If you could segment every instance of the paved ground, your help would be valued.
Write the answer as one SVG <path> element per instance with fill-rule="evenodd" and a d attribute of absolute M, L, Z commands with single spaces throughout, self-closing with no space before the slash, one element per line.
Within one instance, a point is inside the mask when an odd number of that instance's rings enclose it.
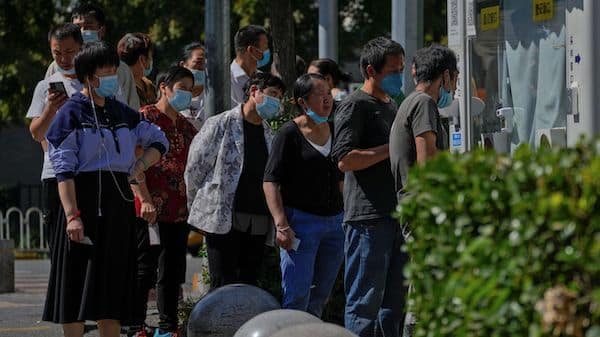
<path fill-rule="evenodd" d="M 50 266 L 48 260 L 16 260 L 15 265 L 15 274 L 16 292 L 11 294 L 0 294 L 0 337 L 62 337 L 61 326 L 40 321 L 44 303 Z M 184 293 L 184 297 L 199 297 L 200 293 L 192 289 L 193 274 L 200 271 L 201 259 L 195 258 L 188 258 L 188 265 Z M 157 320 L 157 311 L 154 303 L 150 303 L 147 324 L 156 326 Z M 85 336 L 99 336 L 94 324 L 90 322 L 86 327 L 89 331 Z"/>

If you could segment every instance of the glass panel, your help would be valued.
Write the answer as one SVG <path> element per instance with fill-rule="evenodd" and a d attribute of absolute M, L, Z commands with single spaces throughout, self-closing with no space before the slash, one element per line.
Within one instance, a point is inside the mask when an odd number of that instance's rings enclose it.
<path fill-rule="evenodd" d="M 471 55 L 471 65 L 473 94 L 485 102 L 485 108 L 481 113 L 472 115 L 474 142 L 481 145 L 484 141 L 489 147 L 493 141 L 496 148 L 508 150 L 521 142 L 534 145 L 536 130 L 566 126 L 567 96 L 566 88 L 565 15 L 565 0 L 476 0 L 477 18 L 477 35 L 472 42 Z M 505 118 L 500 118 L 496 115 L 499 110 Z"/>

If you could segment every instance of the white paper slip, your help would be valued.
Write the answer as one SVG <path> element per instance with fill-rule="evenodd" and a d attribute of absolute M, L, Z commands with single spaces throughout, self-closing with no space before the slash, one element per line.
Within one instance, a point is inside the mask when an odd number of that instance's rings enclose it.
<path fill-rule="evenodd" d="M 153 223 L 155 224 L 150 224 L 148 225 L 149 237 L 150 245 L 160 245 L 160 240 L 159 227 L 157 223 Z"/>
<path fill-rule="evenodd" d="M 298 248 L 301 241 L 300 239 L 296 238 L 294 238 L 292 244 L 292 249 L 296 251 L 297 251 Z"/>

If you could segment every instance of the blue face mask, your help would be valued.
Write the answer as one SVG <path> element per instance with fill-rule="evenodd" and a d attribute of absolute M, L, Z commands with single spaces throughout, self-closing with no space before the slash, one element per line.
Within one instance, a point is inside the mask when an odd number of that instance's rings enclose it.
<path fill-rule="evenodd" d="M 381 87 L 389 96 L 394 97 L 400 95 L 403 84 L 403 73 L 399 72 L 400 73 L 396 73 L 390 74 L 384 77 L 381 83 Z"/>
<path fill-rule="evenodd" d="M 98 31 L 92 30 L 81 30 L 83 41 L 85 43 L 97 42 L 100 41 Z"/>
<path fill-rule="evenodd" d="M 329 117 L 324 117 L 318 114 L 309 108 L 306 113 L 307 116 L 314 121 L 317 125 L 327 122 L 328 118 Z"/>
<path fill-rule="evenodd" d="M 189 108 L 191 104 L 192 97 L 192 93 L 189 91 L 177 89 L 175 89 L 175 93 L 173 97 L 172 97 L 168 100 L 169 104 L 173 107 L 173 109 L 179 112 Z"/>
<path fill-rule="evenodd" d="M 453 97 L 453 96 L 450 91 L 447 91 L 442 85 L 440 88 L 439 95 L 438 104 L 437 102 L 438 108 L 443 108 L 447 107 L 452 103 Z"/>
<path fill-rule="evenodd" d="M 277 98 L 269 96 L 270 95 L 263 94 L 263 102 L 256 105 L 256 109 L 260 117 L 264 120 L 270 120 L 275 118 L 279 115 L 280 111 L 280 102 Z"/>
<path fill-rule="evenodd" d="M 111 97 L 115 95 L 119 87 L 117 75 L 101 76 L 97 76 L 100 82 L 98 87 L 94 89 L 97 94 L 102 97 Z"/>
<path fill-rule="evenodd" d="M 62 74 L 65 75 L 74 75 L 76 72 L 74 66 L 67 70 L 62 68 L 57 64 L 56 67 L 57 71 Z"/>
<path fill-rule="evenodd" d="M 152 73 L 153 67 L 153 58 L 150 62 L 150 64 L 148 68 L 144 68 L 144 76 L 147 77 Z"/>
<path fill-rule="evenodd" d="M 191 69 L 192 74 L 193 72 L 194 78 L 194 85 L 196 86 L 203 85 L 201 86 L 205 85 L 206 74 L 205 73 L 203 70 Z"/>
<path fill-rule="evenodd" d="M 257 67 L 260 68 L 268 64 L 270 60 L 271 56 L 271 54 L 270 49 L 268 49 L 263 52 L 263 55 L 261 59 L 257 61 Z"/>

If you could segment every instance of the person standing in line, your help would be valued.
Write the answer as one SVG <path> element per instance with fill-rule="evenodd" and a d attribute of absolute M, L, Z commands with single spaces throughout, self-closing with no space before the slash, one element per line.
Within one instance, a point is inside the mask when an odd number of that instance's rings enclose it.
<path fill-rule="evenodd" d="M 156 89 L 152 82 L 148 77 L 153 71 L 153 64 L 154 48 L 149 36 L 143 33 L 128 33 L 121 38 L 117 45 L 117 51 L 122 62 L 124 62 L 129 66 L 135 82 L 137 94 L 142 107 L 147 105 L 156 103 Z"/>
<path fill-rule="evenodd" d="M 184 47 L 182 57 L 178 64 L 188 69 L 194 74 L 194 87 L 192 91 L 192 101 L 190 107 L 181 111 L 181 112 L 198 131 L 208 117 L 204 108 L 204 100 L 206 96 L 206 69 L 205 46 L 198 42 L 192 42 Z"/>
<path fill-rule="evenodd" d="M 390 135 L 390 156 L 392 172 L 395 180 L 395 188 L 400 200 L 405 192 L 404 188 L 410 167 L 416 164 L 421 164 L 435 155 L 437 151 L 448 149 L 447 132 L 443 127 L 438 109 L 449 106 L 453 98 L 453 93 L 456 89 L 458 75 L 457 60 L 455 55 L 449 48 L 441 46 L 432 46 L 418 51 L 414 61 L 415 76 L 417 83 L 415 91 L 408 96 L 400 107 L 394 121 Z"/>
<path fill-rule="evenodd" d="M 160 98 L 156 104 L 142 107 L 140 111 L 146 120 L 155 124 L 164 132 L 170 144 L 170 149 L 157 164 L 147 169 L 143 182 L 133 186 L 138 214 L 137 229 L 138 245 L 138 294 L 136 302 L 135 320 L 130 327 L 130 335 L 141 337 L 146 335 L 144 324 L 146 313 L 148 292 L 156 283 L 159 318 L 159 329 L 155 330 L 154 337 L 178 337 L 178 322 L 177 309 L 181 282 L 185 280 L 188 225 L 186 221 L 188 216 L 184 177 L 184 173 L 189 149 L 196 130 L 179 111 L 190 107 L 194 82 L 193 74 L 186 68 L 179 66 L 172 66 L 164 73 L 159 75 L 157 82 L 160 92 Z M 151 243 L 149 226 L 158 226 L 159 242 L 156 246 Z M 158 279 L 155 278 L 155 272 L 158 267 Z"/>
<path fill-rule="evenodd" d="M 327 58 L 320 59 L 314 60 L 309 64 L 307 72 L 310 73 L 318 73 L 325 77 L 331 91 L 332 96 L 336 102 L 342 101 L 349 93 L 345 90 L 339 88 L 340 82 L 350 82 L 352 79 L 351 75 L 347 73 L 343 73 L 340 69 L 338 65 L 334 60 Z"/>
<path fill-rule="evenodd" d="M 169 144 L 163 132 L 155 125 L 143 119 L 140 114 L 114 98 L 118 87 L 117 72 L 119 57 L 115 50 L 104 42 L 86 43 L 74 61 L 77 77 L 83 87 L 81 92 L 73 94 L 58 111 L 46 135 L 51 162 L 56 175 L 62 208 L 57 224 L 43 320 L 62 324 L 65 337 L 82 337 L 86 320 L 97 321 L 100 336 L 119 337 L 121 324 L 130 321 L 133 307 L 136 266 L 136 250 L 135 211 L 133 196 L 129 183 L 136 180 L 168 150 Z M 135 150 L 137 144 L 145 150 L 136 161 Z"/>
<path fill-rule="evenodd" d="M 320 318 L 327 299 L 332 289 L 343 260 L 344 233 L 341 226 L 343 215 L 342 187 L 343 175 L 330 157 L 333 134 L 333 124 L 327 121 L 333 105 L 333 98 L 328 84 L 325 78 L 318 74 L 305 74 L 296 80 L 294 88 L 294 101 L 300 112 L 299 116 L 283 125 L 275 137 L 265 172 L 263 187 L 268 205 L 276 226 L 276 242 L 280 249 L 283 296 L 282 308 L 306 311 Z"/>
<path fill-rule="evenodd" d="M 404 69 L 404 51 L 401 45 L 385 37 L 379 37 L 368 42 L 361 51 L 360 67 L 364 80 L 363 87 L 350 94 L 337 108 L 334 124 L 335 128 L 332 155 L 341 171 L 345 172 L 344 191 L 345 271 L 345 290 L 346 294 L 345 327 L 361 337 L 382 336 L 398 337 L 404 320 L 404 308 L 407 289 L 404 284 L 403 268 L 409 259 L 401 249 L 404 242 L 401 227 L 391 216 L 396 206 L 396 196 L 389 158 L 389 133 L 398 108 L 390 96 L 402 87 L 401 75 Z"/>
<path fill-rule="evenodd" d="M 190 148 L 185 176 L 189 214 L 188 223 L 205 233 L 211 284 L 212 289 L 231 283 L 257 284 L 257 273 L 262 263 L 266 241 L 273 228 L 273 222 L 268 210 L 262 186 L 265 169 L 273 138 L 273 134 L 267 121 L 276 118 L 280 113 L 285 86 L 281 79 L 268 73 L 257 73 L 246 85 L 246 101 L 230 110 L 209 118 L 194 139 Z"/>
<path fill-rule="evenodd" d="M 44 234 L 47 238 L 50 252 L 53 248 L 53 237 L 60 207 L 60 202 L 56 177 L 48 153 L 48 145 L 45 138 L 48 129 L 58 110 L 73 94 L 82 90 L 82 85 L 77 78 L 73 61 L 75 56 L 81 49 L 83 42 L 79 27 L 69 23 L 51 29 L 48 38 L 52 56 L 57 65 L 58 72 L 41 81 L 36 85 L 30 106 L 25 117 L 31 120 L 29 130 L 34 140 L 40 143 L 44 154 L 44 159 L 41 176 L 42 182 L 42 206 L 44 229 Z M 60 82 L 65 91 L 58 87 Z M 52 261 L 52 253 L 49 257 Z"/>
<path fill-rule="evenodd" d="M 100 7 L 93 4 L 85 3 L 73 9 L 71 17 L 72 23 L 80 27 L 84 43 L 88 43 L 102 41 L 106 33 L 106 18 L 104 12 Z M 117 70 L 118 82 L 118 88 L 115 97 L 120 101 L 125 103 L 134 110 L 140 109 L 140 102 L 137 94 L 135 82 L 132 74 L 128 66 L 124 62 L 120 62 Z M 49 66 L 46 73 L 45 78 L 48 78 L 58 70 L 56 62 L 52 62 Z"/>
<path fill-rule="evenodd" d="M 246 84 L 250 78 L 260 71 L 257 69 L 268 64 L 271 58 L 271 54 L 269 48 L 269 43 L 266 30 L 262 26 L 254 25 L 249 25 L 239 29 L 236 33 L 234 39 L 234 45 L 236 56 L 230 65 L 231 79 L 231 102 L 232 106 L 244 103 L 245 94 L 244 89 Z"/>

